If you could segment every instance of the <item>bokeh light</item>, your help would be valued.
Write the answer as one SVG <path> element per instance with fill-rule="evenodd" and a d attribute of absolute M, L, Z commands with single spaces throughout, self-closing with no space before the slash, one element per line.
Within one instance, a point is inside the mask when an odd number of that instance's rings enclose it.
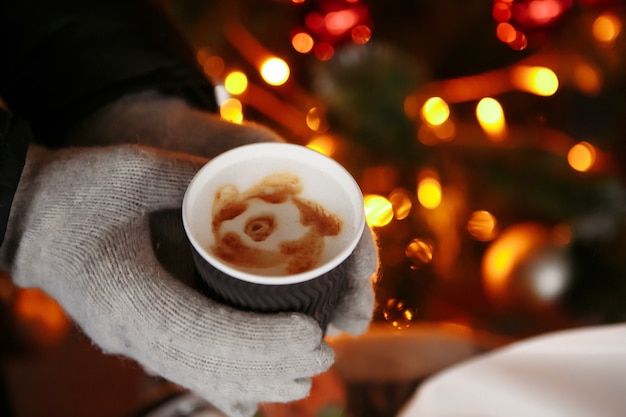
<path fill-rule="evenodd" d="M 599 73 L 595 68 L 590 65 L 582 63 L 582 64 L 577 65 L 574 71 L 574 81 L 578 88 L 583 92 L 589 94 L 596 94 L 600 91 L 602 83 L 601 77 Z"/>
<path fill-rule="evenodd" d="M 210 56 L 203 60 L 202 67 L 205 74 L 210 78 L 217 78 L 221 77 L 224 72 L 225 68 L 225 64 L 222 58 L 218 56 Z"/>
<path fill-rule="evenodd" d="M 19 289 L 16 293 L 13 306 L 14 311 L 17 316 L 28 324 L 42 341 L 49 343 L 59 342 L 68 332 L 70 325 L 70 321 L 60 305 L 43 291 L 36 288 L 30 288 L 26 289 Z"/>
<path fill-rule="evenodd" d="M 522 91 L 526 91 L 541 96 L 551 96 L 557 92 L 559 85 L 559 81 L 557 75 L 550 69 L 546 67 L 536 66 L 525 66 L 521 65 L 514 68 L 511 73 L 511 79 L 514 86 Z"/>
<path fill-rule="evenodd" d="M 415 238 L 406 246 L 405 253 L 406 257 L 411 261 L 413 268 L 418 268 L 431 262 L 433 258 L 433 247 L 432 243 L 428 240 L 421 239 Z"/>
<path fill-rule="evenodd" d="M 387 300 L 386 304 L 383 308 L 383 315 L 386 321 L 390 323 L 395 328 L 399 330 L 409 327 L 416 318 L 417 316 L 417 310 L 408 306 L 406 302 L 393 298 Z"/>
<path fill-rule="evenodd" d="M 353 9 L 345 9 L 328 12 L 324 17 L 324 23 L 326 30 L 332 35 L 339 36 L 350 30 L 359 20 L 358 13 Z"/>
<path fill-rule="evenodd" d="M 510 6 L 508 3 L 501 1 L 496 1 L 492 9 L 492 15 L 494 19 L 498 22 L 507 22 L 511 17 L 511 13 Z"/>
<path fill-rule="evenodd" d="M 300 53 L 304 54 L 310 52 L 313 48 L 314 44 L 314 40 L 311 35 L 305 32 L 299 32 L 294 34 L 291 40 L 292 45 L 295 50 Z"/>
<path fill-rule="evenodd" d="M 278 86 L 283 84 L 289 79 L 290 73 L 290 69 L 287 63 L 283 60 L 277 57 L 273 57 L 268 59 L 262 63 L 260 71 L 261 75 L 265 82 L 269 84 L 274 86 Z"/>
<path fill-rule="evenodd" d="M 239 124 L 243 122 L 243 110 L 242 103 L 238 99 L 234 98 L 229 98 L 222 103 L 220 107 L 220 116 L 225 120 L 235 123 Z"/>
<path fill-rule="evenodd" d="M 320 42 L 315 45 L 313 49 L 314 55 L 321 61 L 329 61 L 334 56 L 335 50 L 333 46 L 329 43 L 325 42 Z"/>
<path fill-rule="evenodd" d="M 485 97 L 478 102 L 476 109 L 476 116 L 479 123 L 482 128 L 487 134 L 491 138 L 495 140 L 501 140 L 504 134 L 506 127 L 505 116 L 501 105 L 495 98 Z"/>
<path fill-rule="evenodd" d="M 496 30 L 496 34 L 499 40 L 505 43 L 510 43 L 515 41 L 517 33 L 516 29 L 509 23 L 503 22 L 498 24 Z"/>
<path fill-rule="evenodd" d="M 516 31 L 515 35 L 515 39 L 512 41 L 508 42 L 509 47 L 514 50 L 518 51 L 522 51 L 526 48 L 528 44 L 528 40 L 526 36 L 523 32 L 519 31 Z"/>
<path fill-rule="evenodd" d="M 366 219 L 368 224 L 373 227 L 382 227 L 390 223 L 393 218 L 394 213 L 392 204 L 389 200 L 382 196 L 373 194 L 364 195 L 364 200 Z"/>
<path fill-rule="evenodd" d="M 497 228 L 497 222 L 495 217 L 487 211 L 483 210 L 478 210 L 471 214 L 467 224 L 467 230 L 474 239 L 485 242 L 491 240 L 496 236 Z"/>
<path fill-rule="evenodd" d="M 353 42 L 357 44 L 363 44 L 367 43 L 371 39 L 372 33 L 371 29 L 365 25 L 356 25 L 351 32 L 351 37 Z"/>
<path fill-rule="evenodd" d="M 430 125 L 434 126 L 438 126 L 442 124 L 448 120 L 450 114 L 450 110 L 448 105 L 442 98 L 438 97 L 431 97 L 426 101 L 422 107 L 421 114 L 424 121 Z"/>
<path fill-rule="evenodd" d="M 571 5 L 572 1 L 554 0 L 529 0 L 531 1 L 522 2 L 515 8 L 516 14 L 516 18 L 522 21 L 527 25 L 532 26 L 539 26 L 548 24 L 554 21 L 566 11 Z"/>
<path fill-rule="evenodd" d="M 402 220 L 408 217 L 411 211 L 412 207 L 412 201 L 409 192 L 404 189 L 400 188 L 393 191 L 389 196 L 389 200 L 392 205 L 394 212 L 395 218 L 398 220 Z"/>
<path fill-rule="evenodd" d="M 326 130 L 326 124 L 324 121 L 324 112 L 321 108 L 317 107 L 311 107 L 307 113 L 306 118 L 306 123 L 309 129 L 313 131 L 318 132 L 322 130 Z"/>
<path fill-rule="evenodd" d="M 238 95 L 242 93 L 246 90 L 248 85 L 248 81 L 247 77 L 243 72 L 239 71 L 233 71 L 227 75 L 224 81 L 224 87 L 229 93 L 234 95 Z"/>
<path fill-rule="evenodd" d="M 533 14 L 537 15 L 537 10 L 531 11 L 525 10 L 527 6 L 536 9 L 546 5 L 547 3 L 541 5 L 535 1 L 528 2 L 528 4 L 519 4 L 513 5 L 513 0 L 496 0 L 492 8 L 492 15 L 494 19 L 498 23 L 496 27 L 496 37 L 502 42 L 508 44 L 511 49 L 519 51 L 524 50 L 528 44 L 528 40 L 525 34 L 516 28 L 511 22 L 523 18 L 523 20 L 534 19 Z M 514 19 L 514 11 L 511 6 L 514 6 L 516 14 Z"/>
<path fill-rule="evenodd" d="M 305 25 L 315 33 L 319 33 L 325 29 L 324 19 L 324 15 L 318 12 L 314 11 L 315 12 L 308 13 L 305 17 Z"/>
<path fill-rule="evenodd" d="M 589 170 L 594 164 L 596 157 L 596 151 L 593 145 L 587 142 L 583 141 L 571 147 L 567 155 L 567 159 L 570 166 L 575 170 L 581 172 L 585 172 Z"/>
<path fill-rule="evenodd" d="M 442 199 L 442 190 L 440 182 L 436 178 L 428 176 L 420 180 L 417 187 L 417 196 L 418 200 L 422 206 L 428 209 L 433 209 L 437 208 L 440 204 Z"/>
<path fill-rule="evenodd" d="M 622 24 L 618 17 L 611 13 L 606 13 L 597 17 L 592 24 L 592 34 L 597 41 L 604 45 L 609 45 L 613 43 L 620 34 L 622 29 Z"/>
<path fill-rule="evenodd" d="M 337 146 L 336 139 L 329 135 L 318 135 L 311 139 L 306 146 L 311 149 L 315 150 L 325 155 L 330 157 L 335 153 Z"/>

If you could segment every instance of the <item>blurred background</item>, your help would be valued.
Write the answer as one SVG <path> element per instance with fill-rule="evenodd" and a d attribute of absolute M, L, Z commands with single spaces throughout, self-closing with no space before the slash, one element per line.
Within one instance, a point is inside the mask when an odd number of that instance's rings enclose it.
<path fill-rule="evenodd" d="M 626 3 L 619 0 L 273 0 L 163 0 L 164 7 L 195 49 L 197 60 L 216 87 L 222 117 L 233 122 L 252 121 L 268 125 L 292 141 L 321 151 L 344 165 L 357 178 L 365 196 L 367 221 L 378 233 L 383 271 L 376 283 L 377 304 L 373 329 L 360 340 L 335 340 L 339 363 L 323 385 L 331 386 L 319 401 L 283 415 L 319 415 L 329 403 L 338 405 L 330 415 L 361 416 L 393 415 L 425 376 L 456 361 L 514 341 L 555 330 L 623 321 L 626 317 L 626 191 L 624 184 L 626 149 Z M 72 325 L 55 302 L 36 290 L 18 290 L 5 275 L 0 283 L 6 390 L 17 416 L 122 416 L 173 390 L 164 382 L 144 374 L 132 364 L 119 365 L 119 359 L 104 358 Z M 45 401 L 45 395 L 56 381 L 66 381 L 65 391 L 83 387 L 84 409 L 63 407 L 67 393 Z M 40 400 L 22 400 L 24 387 L 40 386 Z M 388 372 L 373 370 L 366 375 L 355 370 L 378 361 Z M 88 387 L 92 377 L 120 392 L 107 395 L 105 388 Z M 80 363 L 86 375 L 71 378 L 63 373 Z M 75 362 L 41 371 L 62 357 Z M 414 370 L 402 376 L 390 363 Z M 48 407 L 47 413 L 36 414 L 34 402 Z M 267 416 L 286 411 L 267 407 Z M 437 363 L 426 368 L 412 361 Z"/>

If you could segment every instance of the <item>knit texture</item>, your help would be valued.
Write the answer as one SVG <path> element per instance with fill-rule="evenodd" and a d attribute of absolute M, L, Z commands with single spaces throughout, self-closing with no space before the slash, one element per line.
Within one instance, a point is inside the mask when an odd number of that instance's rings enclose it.
<path fill-rule="evenodd" d="M 18 286 L 42 288 L 57 300 L 88 336 L 106 352 L 127 356 L 166 378 L 201 395 L 231 417 L 253 416 L 259 402 L 285 402 L 305 397 L 310 389 L 310 378 L 326 370 L 333 363 L 333 351 L 323 340 L 321 330 L 314 320 L 296 313 L 258 314 L 241 311 L 216 303 L 176 278 L 175 274 L 189 274 L 190 268 L 170 266 L 188 255 L 188 248 L 179 247 L 180 257 L 168 251 L 170 267 L 165 266 L 155 255 L 162 239 L 167 240 L 172 228 L 182 230 L 170 221 L 177 216 L 161 216 L 163 212 L 180 211 L 185 188 L 205 159 L 131 145 L 106 147 L 79 148 L 51 151 L 36 147 L 31 148 L 11 213 L 5 242 L 0 251 L 0 267 L 9 270 Z M 371 315 L 373 296 L 369 278 L 378 266 L 372 234 L 367 233 L 352 258 L 350 288 L 333 317 L 335 327 L 352 332 L 363 331 Z M 163 230 L 151 234 L 150 229 L 160 226 Z M 174 248 L 165 242 L 161 249 Z"/>

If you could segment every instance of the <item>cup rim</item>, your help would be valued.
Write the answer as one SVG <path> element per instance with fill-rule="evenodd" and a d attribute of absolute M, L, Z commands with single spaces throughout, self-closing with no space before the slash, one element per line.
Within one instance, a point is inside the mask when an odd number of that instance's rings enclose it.
<path fill-rule="evenodd" d="M 356 247 L 363 233 L 366 224 L 362 191 L 356 181 L 346 168 L 328 156 L 302 145 L 280 142 L 263 142 L 238 146 L 224 152 L 213 158 L 198 170 L 190 182 L 184 195 L 182 207 L 182 214 L 183 224 L 187 237 L 195 251 L 207 262 L 217 269 L 230 276 L 247 282 L 265 285 L 286 285 L 299 283 L 316 278 L 335 268 L 347 259 Z M 264 152 L 280 152 L 286 149 L 301 154 L 306 154 L 308 158 L 327 164 L 343 176 L 358 199 L 362 210 L 356 210 L 357 219 L 354 224 L 354 232 L 355 238 L 342 250 L 338 252 L 328 261 L 322 265 L 311 270 L 291 275 L 271 276 L 258 275 L 238 269 L 216 257 L 210 256 L 207 250 L 203 248 L 191 230 L 188 219 L 191 208 L 190 195 L 197 186 L 204 184 L 202 180 L 208 172 L 217 171 L 227 166 L 233 155 L 243 152 L 254 155 L 254 148 L 263 148 Z"/>

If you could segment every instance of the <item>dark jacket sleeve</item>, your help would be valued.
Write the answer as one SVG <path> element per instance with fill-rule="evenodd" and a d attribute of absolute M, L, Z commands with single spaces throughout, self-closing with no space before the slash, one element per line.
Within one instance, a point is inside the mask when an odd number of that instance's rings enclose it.
<path fill-rule="evenodd" d="M 55 146 L 61 135 L 79 119 L 91 113 L 101 106 L 125 94 L 148 89 L 157 89 L 187 98 L 191 104 L 209 110 L 216 109 L 212 87 L 201 71 L 188 44 L 156 5 L 146 0 L 0 0 L 0 94 L 14 113 L 28 120 L 36 139 L 49 146 Z"/>
<path fill-rule="evenodd" d="M 8 112 L 0 108 L 0 245 L 2 244 L 4 237 L 9 214 L 14 194 L 16 190 L 24 164 L 28 145 L 31 135 L 29 126 L 24 120 L 10 116 Z"/>
<path fill-rule="evenodd" d="M 213 112 L 216 107 L 213 88 L 202 72 L 189 45 L 180 35 L 154 2 L 143 0 L 0 0 L 0 96 L 6 103 L 15 117 L 0 109 L 0 245 L 4 236 L 10 207 L 23 165 L 28 143 L 31 139 L 49 147 L 58 146 L 65 131 L 100 107 L 126 94 L 153 89 L 184 98 L 192 105 Z"/>

